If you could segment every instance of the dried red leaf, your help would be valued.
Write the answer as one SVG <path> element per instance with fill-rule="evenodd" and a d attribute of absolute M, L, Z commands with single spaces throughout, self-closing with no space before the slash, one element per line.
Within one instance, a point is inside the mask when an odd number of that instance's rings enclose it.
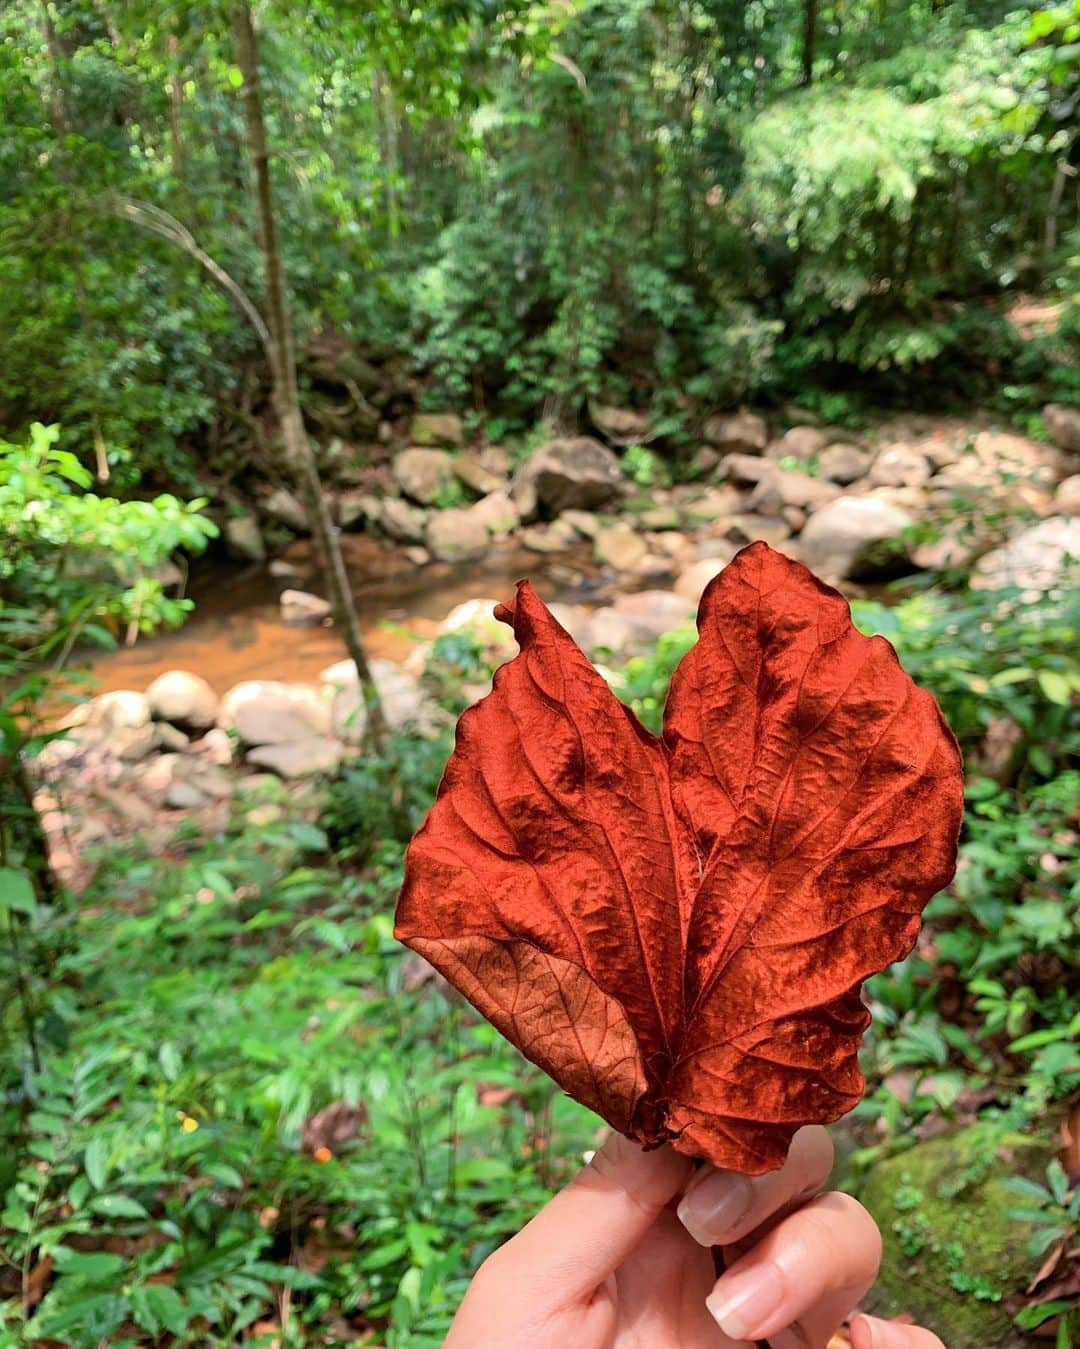
<path fill-rule="evenodd" d="M 951 878 L 963 802 L 959 751 L 931 695 L 915 687 L 886 641 L 857 633 L 846 601 L 805 569 L 760 543 L 743 550 L 706 590 L 698 613 L 699 640 L 672 677 L 662 738 L 652 736 L 622 704 L 527 584 L 495 615 L 512 624 L 521 652 L 497 672 L 492 693 L 464 713 L 436 802 L 409 849 L 395 931 L 571 1095 L 646 1147 L 670 1141 L 681 1151 L 751 1174 L 780 1166 L 798 1126 L 836 1118 L 857 1104 L 864 1084 L 855 1056 L 869 1017 L 858 994 L 863 980 L 912 949 L 923 905 Z"/>

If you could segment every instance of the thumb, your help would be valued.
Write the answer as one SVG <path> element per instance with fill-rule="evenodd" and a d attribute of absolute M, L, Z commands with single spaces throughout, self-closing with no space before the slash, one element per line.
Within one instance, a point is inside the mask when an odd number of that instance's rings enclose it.
<path fill-rule="evenodd" d="M 557 1291 L 559 1303 L 570 1302 L 592 1292 L 635 1250 L 667 1204 L 683 1191 L 693 1172 L 693 1162 L 668 1147 L 646 1152 L 619 1134 L 612 1134 L 577 1176 L 498 1253 L 503 1269 L 523 1280 L 536 1273 L 540 1287 L 549 1294 Z"/>

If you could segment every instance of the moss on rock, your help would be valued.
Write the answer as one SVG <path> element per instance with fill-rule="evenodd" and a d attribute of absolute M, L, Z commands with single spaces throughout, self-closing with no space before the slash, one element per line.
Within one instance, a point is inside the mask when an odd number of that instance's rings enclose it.
<path fill-rule="evenodd" d="M 1007 1210 L 1020 1202 L 1002 1183 L 1008 1176 L 1022 1174 L 1040 1180 L 1051 1154 L 1047 1143 L 985 1123 L 951 1135 L 933 1139 L 875 1165 L 853 1188 L 875 1218 L 883 1235 L 885 1250 L 880 1279 L 865 1304 L 867 1310 L 888 1317 L 905 1311 L 936 1332 L 951 1349 L 985 1349 L 1006 1344 L 1015 1332 L 1003 1299 L 1029 1281 L 1032 1266 L 1025 1247 L 1031 1228 L 1008 1217 Z"/>

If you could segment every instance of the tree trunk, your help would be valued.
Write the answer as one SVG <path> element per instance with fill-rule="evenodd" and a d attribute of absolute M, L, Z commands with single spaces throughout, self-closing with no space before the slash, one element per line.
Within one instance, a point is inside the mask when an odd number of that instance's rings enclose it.
<path fill-rule="evenodd" d="M 802 66 L 801 83 L 805 86 L 811 86 L 813 79 L 813 71 L 817 34 L 818 12 L 818 0 L 804 0 L 804 31 L 802 51 Z"/>
<path fill-rule="evenodd" d="M 287 459 L 302 497 L 323 566 L 335 623 L 356 668 L 367 711 L 366 734 L 376 752 L 385 748 L 387 726 L 363 644 L 337 532 L 324 497 L 316 459 L 304 427 L 299 399 L 292 331 L 278 228 L 273 199 L 265 123 L 262 106 L 257 46 L 249 3 L 239 3 L 232 6 L 232 24 L 238 66 L 243 76 L 242 90 L 247 130 L 247 150 L 252 169 L 266 296 L 266 316 L 269 329 L 275 403 L 281 426 Z"/>

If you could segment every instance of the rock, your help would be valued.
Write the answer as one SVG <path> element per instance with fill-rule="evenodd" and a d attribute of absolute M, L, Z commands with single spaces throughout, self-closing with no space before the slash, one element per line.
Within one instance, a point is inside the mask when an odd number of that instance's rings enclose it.
<path fill-rule="evenodd" d="M 638 638 L 645 641 L 654 641 L 670 630 L 683 625 L 692 619 L 693 607 L 686 599 L 673 591 L 653 589 L 618 596 L 611 607 L 616 612 L 632 621 Z"/>
<path fill-rule="evenodd" d="M 262 744 L 249 749 L 246 756 L 247 762 L 270 769 L 285 779 L 295 779 L 335 771 L 344 755 L 341 741 L 329 736 L 320 736 L 269 744 Z"/>
<path fill-rule="evenodd" d="M 199 809 L 206 805 L 210 799 L 199 788 L 192 783 L 180 780 L 174 780 L 166 787 L 164 795 L 164 804 L 166 808 L 180 810 Z"/>
<path fill-rule="evenodd" d="M 428 518 L 424 511 L 401 498 L 387 497 L 379 501 L 378 512 L 375 518 L 379 528 L 392 540 L 408 543 L 422 543 L 426 536 Z"/>
<path fill-rule="evenodd" d="M 992 590 L 1015 586 L 1023 590 L 1040 591 L 1059 586 L 1072 586 L 1080 582 L 1080 518 L 1062 516 L 1049 518 L 1020 532 L 1001 546 L 984 555 L 976 564 L 970 583 L 972 588 Z"/>
<path fill-rule="evenodd" d="M 431 556 L 426 548 L 418 546 L 413 546 L 404 549 L 404 555 L 414 566 L 421 567 L 428 565 L 431 560 Z"/>
<path fill-rule="evenodd" d="M 680 574 L 675 584 L 674 591 L 677 596 L 696 606 L 700 600 L 702 593 L 711 580 L 725 568 L 738 550 L 731 545 L 729 557 L 718 556 L 700 559 Z"/>
<path fill-rule="evenodd" d="M 750 485 L 757 483 L 770 473 L 774 467 L 769 461 L 744 454 L 728 454 L 721 463 L 719 473 L 733 483 Z"/>
<path fill-rule="evenodd" d="M 157 748 L 156 729 L 151 723 L 138 726 L 120 726 L 110 731 L 104 743 L 107 751 L 116 758 L 125 762 L 136 762 L 145 758 Z"/>
<path fill-rule="evenodd" d="M 401 490 L 405 495 L 424 505 L 432 505 L 454 479 L 454 461 L 443 449 L 409 448 L 395 455 L 392 462 L 393 475 Z"/>
<path fill-rule="evenodd" d="M 381 658 L 371 661 L 371 671 L 387 722 L 395 729 L 413 728 L 422 734 L 429 734 L 445 722 L 445 715 L 419 683 L 393 662 Z M 332 724 L 334 733 L 351 744 L 359 743 L 362 738 L 366 714 L 354 664 L 349 660 L 342 660 L 322 671 L 319 680 L 334 693 L 332 708 Z"/>
<path fill-rule="evenodd" d="M 281 616 L 286 624 L 299 626 L 320 624 L 330 616 L 332 611 L 329 601 L 317 595 L 299 589 L 287 589 L 281 593 L 279 601 Z"/>
<path fill-rule="evenodd" d="M 741 502 L 740 494 L 731 486 L 707 487 L 704 491 L 696 492 L 685 500 L 682 507 L 689 522 L 706 523 L 726 518 L 739 510 Z"/>
<path fill-rule="evenodd" d="M 593 510 L 616 504 L 624 494 L 625 482 L 618 459 L 606 446 L 588 437 L 570 437 L 552 441 L 535 452 L 521 469 L 518 478 L 523 488 L 530 486 L 535 490 L 537 501 L 554 514 L 570 509 Z M 518 500 L 524 519 L 529 514 Z"/>
<path fill-rule="evenodd" d="M 438 630 L 439 635 L 451 633 L 467 633 L 478 643 L 481 658 L 485 664 L 499 665 L 517 653 L 517 644 L 510 626 L 494 618 L 494 611 L 500 600 L 485 597 L 468 600 L 456 605 L 441 623 Z"/>
<path fill-rule="evenodd" d="M 372 494 L 361 490 L 351 490 L 338 494 L 336 504 L 336 517 L 342 529 L 350 529 L 364 522 L 378 518 L 380 500 Z"/>
<path fill-rule="evenodd" d="M 499 474 L 488 468 L 479 454 L 463 454 L 453 461 L 453 471 L 458 480 L 467 488 L 478 496 L 485 496 L 505 488 L 507 484 L 505 474 Z"/>
<path fill-rule="evenodd" d="M 710 446 L 700 446 L 690 459 L 688 467 L 688 477 L 693 478 L 704 478 L 715 472 L 721 462 L 721 456 L 717 449 Z"/>
<path fill-rule="evenodd" d="M 297 565 L 284 558 L 275 558 L 270 561 L 267 567 L 268 574 L 276 580 L 282 581 L 289 585 L 299 585 L 304 578 L 304 574 Z"/>
<path fill-rule="evenodd" d="M 968 568 L 982 547 L 978 531 L 971 520 L 959 520 L 954 522 L 950 521 L 935 528 L 933 537 L 927 538 L 915 545 L 911 551 L 912 560 L 918 568 L 934 571 Z"/>
<path fill-rule="evenodd" d="M 619 571 L 631 571 L 644 560 L 648 552 L 646 541 L 629 525 L 621 522 L 598 529 L 594 542 L 594 555 L 598 563 L 611 567 Z"/>
<path fill-rule="evenodd" d="M 903 537 L 904 531 L 914 524 L 914 519 L 906 510 L 871 495 L 860 497 L 842 496 L 812 515 L 800 537 L 800 548 L 807 566 L 830 579 L 868 579 L 901 572 L 908 561 L 908 549 Z"/>
<path fill-rule="evenodd" d="M 808 518 L 808 511 L 802 507 L 787 506 L 781 510 L 781 516 L 793 534 L 799 533 L 804 527 Z"/>
<path fill-rule="evenodd" d="M 159 675 L 146 690 L 146 698 L 152 718 L 201 731 L 213 726 L 218 713 L 219 699 L 209 683 L 197 674 L 182 670 L 171 670 Z"/>
<path fill-rule="evenodd" d="M 1043 408 L 1043 420 L 1047 431 L 1054 443 L 1062 449 L 1071 453 L 1080 453 L 1080 407 L 1050 403 Z"/>
<path fill-rule="evenodd" d="M 841 489 L 832 483 L 796 470 L 785 470 L 771 463 L 769 473 L 758 481 L 750 497 L 748 505 L 751 511 L 770 516 L 781 516 L 784 507 L 797 507 L 812 510 L 818 509 L 841 495 Z"/>
<path fill-rule="evenodd" d="M 239 740 L 247 745 L 274 744 L 326 735 L 330 725 L 330 711 L 326 701 L 315 687 L 267 680 L 252 680 L 238 683 L 222 697 L 218 714 L 218 725 L 224 729 L 234 731 Z"/>
<path fill-rule="evenodd" d="M 89 702 L 78 719 L 89 729 L 105 737 L 118 730 L 137 729 L 148 726 L 152 718 L 150 703 L 146 695 L 133 690 L 115 690 L 96 697 Z"/>
<path fill-rule="evenodd" d="M 520 537 L 521 544 L 530 551 L 547 554 L 565 551 L 573 545 L 577 537 L 576 531 L 563 517 L 547 525 L 535 525 L 524 530 Z"/>
<path fill-rule="evenodd" d="M 1012 1317 L 1003 1299 L 1022 1290 L 1031 1278 L 1030 1256 L 1025 1248 L 1032 1226 L 1009 1215 L 1018 1200 L 1004 1180 L 1018 1174 L 1041 1183 L 1053 1150 L 1044 1139 L 1011 1132 L 1003 1138 L 1001 1126 L 990 1121 L 917 1144 L 893 1157 L 885 1157 L 863 1172 L 855 1193 L 874 1218 L 885 1242 L 880 1277 L 862 1304 L 864 1310 L 883 1318 L 906 1312 L 919 1324 L 933 1329 L 951 1349 L 979 1349 L 1011 1343 Z"/>
<path fill-rule="evenodd" d="M 784 518 L 751 514 L 736 516 L 726 531 L 725 539 L 740 548 L 756 541 L 764 541 L 774 548 L 787 552 L 783 547 L 791 535 L 791 529 Z"/>
<path fill-rule="evenodd" d="M 646 442 L 651 438 L 648 413 L 596 403 L 590 400 L 588 405 L 590 418 L 594 426 L 608 439 L 619 446 Z"/>
<path fill-rule="evenodd" d="M 637 518 L 639 524 L 643 529 L 660 532 L 678 529 L 681 522 L 678 510 L 673 506 L 658 505 L 650 508 L 640 514 Z"/>
<path fill-rule="evenodd" d="M 591 512 L 571 509 L 563 512 L 560 518 L 562 522 L 572 527 L 577 534 L 584 538 L 594 538 L 600 526 L 600 519 L 596 514 Z"/>
<path fill-rule="evenodd" d="M 190 744 L 190 738 L 187 734 L 170 723 L 165 721 L 155 722 L 155 748 L 172 753 L 180 753 L 186 750 Z"/>
<path fill-rule="evenodd" d="M 1054 498 L 1054 509 L 1064 514 L 1080 514 L 1080 473 L 1064 479 L 1058 486 Z"/>
<path fill-rule="evenodd" d="M 991 469 L 999 478 L 1014 475 L 1038 486 L 1052 487 L 1060 472 L 1062 456 L 1058 449 L 1012 433 L 981 431 L 973 438 L 972 451 L 977 459 Z"/>
<path fill-rule="evenodd" d="M 426 447 L 436 446 L 459 447 L 464 444 L 464 432 L 461 418 L 455 413 L 430 413 L 416 415 L 411 424 L 410 437 L 415 446 Z"/>
<path fill-rule="evenodd" d="M 918 486 L 928 481 L 931 475 L 930 466 L 924 455 L 914 448 L 904 444 L 896 444 L 882 450 L 872 464 L 868 477 L 871 486 Z"/>
<path fill-rule="evenodd" d="M 869 470 L 871 458 L 867 452 L 854 445 L 843 442 L 836 442 L 823 450 L 819 459 L 819 465 L 822 476 L 827 480 L 846 486 L 864 476 Z"/>
<path fill-rule="evenodd" d="M 292 492 L 283 488 L 277 488 L 263 501 L 263 510 L 270 517 L 297 533 L 309 533 L 309 524 L 306 511 L 300 499 Z"/>
<path fill-rule="evenodd" d="M 761 455 L 768 442 L 768 426 L 762 417 L 751 413 L 738 413 L 729 415 L 716 415 L 707 420 L 703 429 L 704 438 L 717 448 L 720 453 L 728 454 Z"/>
<path fill-rule="evenodd" d="M 818 455 L 827 447 L 829 440 L 824 432 L 812 426 L 794 426 L 778 439 L 767 446 L 764 453 L 768 459 L 775 461 L 791 458 L 804 462 Z"/>
<path fill-rule="evenodd" d="M 191 752 L 198 755 L 203 762 L 211 765 L 224 767 L 231 765 L 233 758 L 233 744 L 227 732 L 222 728 L 214 726 L 200 739 L 189 746 Z"/>
<path fill-rule="evenodd" d="M 472 517 L 481 522 L 490 535 L 498 537 L 512 532 L 520 522 L 517 506 L 506 490 L 492 491 L 468 508 Z"/>
<path fill-rule="evenodd" d="M 484 468 L 504 479 L 509 476 L 513 462 L 510 452 L 505 448 L 499 445 L 487 445 L 479 451 L 479 460 Z"/>
<path fill-rule="evenodd" d="M 448 509 L 432 513 L 427 522 L 426 545 L 433 556 L 440 561 L 454 562 L 482 557 L 488 549 L 489 535 L 487 526 L 482 518 L 477 517 L 471 509 Z"/>
<path fill-rule="evenodd" d="M 266 551 L 256 518 L 251 513 L 229 517 L 224 524 L 224 540 L 229 554 L 235 558 L 245 561 L 260 562 L 265 559 Z"/>

